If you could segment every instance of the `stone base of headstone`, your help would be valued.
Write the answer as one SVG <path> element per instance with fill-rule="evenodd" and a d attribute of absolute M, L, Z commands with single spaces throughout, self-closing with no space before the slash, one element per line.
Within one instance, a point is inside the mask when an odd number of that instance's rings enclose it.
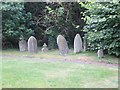
<path fill-rule="evenodd" d="M 42 48 L 41 51 L 44 52 L 48 52 L 48 48 Z"/>

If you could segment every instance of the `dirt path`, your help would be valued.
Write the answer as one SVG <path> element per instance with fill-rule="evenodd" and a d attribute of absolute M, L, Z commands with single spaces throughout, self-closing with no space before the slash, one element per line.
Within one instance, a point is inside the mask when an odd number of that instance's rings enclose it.
<path fill-rule="evenodd" d="M 64 59 L 55 59 L 51 58 L 49 59 L 43 58 L 39 58 L 27 56 L 22 56 L 8 55 L 2 55 L 2 59 L 7 58 L 14 58 L 18 59 L 16 58 L 23 60 L 28 60 L 39 61 L 44 62 L 42 61 L 47 62 L 69 62 L 73 63 L 86 64 L 100 66 L 113 67 L 119 68 L 117 67 L 120 66 L 120 65 L 116 64 L 106 63 L 102 61 L 98 61 L 88 60 L 89 59 L 85 60 L 87 59 L 84 60 L 84 58 L 78 59 L 70 59 L 67 57 L 62 58 Z"/>

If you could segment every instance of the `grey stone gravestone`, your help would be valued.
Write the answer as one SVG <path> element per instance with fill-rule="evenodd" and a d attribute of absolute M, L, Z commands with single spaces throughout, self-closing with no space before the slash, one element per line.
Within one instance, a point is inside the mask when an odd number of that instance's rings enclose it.
<path fill-rule="evenodd" d="M 104 56 L 103 51 L 101 48 L 100 50 L 98 50 L 97 54 L 99 58 L 102 58 Z"/>
<path fill-rule="evenodd" d="M 27 49 L 27 44 L 26 40 L 20 40 L 19 43 L 19 49 L 22 53 L 22 51 L 26 51 Z"/>
<path fill-rule="evenodd" d="M 85 35 L 83 39 L 84 40 L 83 47 L 85 52 L 87 49 L 87 37 Z"/>
<path fill-rule="evenodd" d="M 37 53 L 37 41 L 35 37 L 33 36 L 31 36 L 28 40 L 28 52 L 31 53 Z"/>
<path fill-rule="evenodd" d="M 68 45 L 66 40 L 62 35 L 58 35 L 57 40 L 57 44 L 61 55 L 66 55 L 69 51 Z"/>
<path fill-rule="evenodd" d="M 79 34 L 76 34 L 75 38 L 74 39 L 74 53 L 78 53 L 83 50 L 82 45 L 82 40 Z"/>
<path fill-rule="evenodd" d="M 44 43 L 42 50 L 41 48 L 42 52 L 47 52 L 48 50 L 46 43 Z"/>

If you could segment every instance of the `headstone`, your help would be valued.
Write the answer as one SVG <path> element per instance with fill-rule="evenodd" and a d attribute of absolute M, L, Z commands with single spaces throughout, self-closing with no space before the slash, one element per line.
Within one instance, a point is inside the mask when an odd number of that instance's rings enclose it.
<path fill-rule="evenodd" d="M 101 49 L 99 50 L 98 50 L 97 54 L 99 58 L 102 58 L 104 54 L 103 55 L 103 50 Z"/>
<path fill-rule="evenodd" d="M 26 51 L 27 49 L 27 44 L 26 40 L 20 40 L 19 43 L 19 49 L 22 53 L 22 51 Z"/>
<path fill-rule="evenodd" d="M 47 52 L 48 50 L 46 43 L 44 43 L 42 50 L 41 48 L 42 52 Z"/>
<path fill-rule="evenodd" d="M 83 48 L 82 47 L 82 40 L 79 34 L 76 34 L 75 38 L 74 39 L 74 53 L 78 53 L 81 52 Z"/>
<path fill-rule="evenodd" d="M 86 35 L 83 39 L 84 41 L 83 46 L 85 52 L 87 49 L 87 39 Z"/>
<path fill-rule="evenodd" d="M 33 36 L 31 36 L 28 40 L 28 52 L 31 53 L 37 53 L 37 41 L 35 37 Z"/>
<path fill-rule="evenodd" d="M 66 55 L 69 51 L 68 45 L 66 40 L 62 35 L 58 35 L 57 40 L 57 44 L 61 55 Z"/>

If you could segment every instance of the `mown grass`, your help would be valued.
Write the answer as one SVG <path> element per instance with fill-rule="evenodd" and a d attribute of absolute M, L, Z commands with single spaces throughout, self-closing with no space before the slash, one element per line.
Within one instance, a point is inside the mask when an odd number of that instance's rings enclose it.
<path fill-rule="evenodd" d="M 2 54 L 3 56 L 2 61 L 3 59 L 2 68 L 2 76 L 3 74 L 2 83 L 2 87 L 5 88 L 50 88 L 63 88 L 67 87 L 72 88 L 79 88 L 77 87 L 84 88 L 92 88 L 94 87 L 99 88 L 103 87 L 108 88 L 118 87 L 118 68 L 116 67 L 109 67 L 93 65 L 81 64 L 69 62 L 60 62 L 57 60 L 62 59 L 82 59 L 96 60 L 98 61 L 102 59 L 97 58 L 97 56 L 95 52 L 83 52 L 78 54 L 74 54 L 73 51 L 69 51 L 71 52 L 66 56 L 60 56 L 58 51 L 57 50 L 53 50 L 49 51 L 46 53 L 39 52 L 36 54 L 30 55 L 27 51 L 25 52 L 19 52 L 18 50 L 14 49 L 10 49 L 8 50 L 3 50 Z M 104 56 L 106 57 L 101 60 L 107 61 L 105 62 L 117 63 L 118 59 L 114 57 L 110 56 Z M 48 59 L 52 61 L 52 59 L 57 59 L 55 60 L 59 62 L 53 62 L 45 61 L 42 59 Z M 32 58 L 32 57 L 36 57 L 40 59 L 38 60 L 35 59 L 37 58 Z M 28 57 L 23 57 L 26 56 Z"/>
<path fill-rule="evenodd" d="M 37 60 L 32 58 L 27 59 L 19 57 L 16 57 L 14 58 L 10 56 L 8 57 L 3 57 L 3 61 L 2 66 L 3 64 L 2 71 L 3 76 L 2 81 L 2 87 L 5 88 L 103 88 L 117 88 L 118 86 L 118 71 L 117 67 L 109 67 L 83 64 L 74 63 L 70 62 L 53 62 L 45 61 L 41 59 Z"/>

